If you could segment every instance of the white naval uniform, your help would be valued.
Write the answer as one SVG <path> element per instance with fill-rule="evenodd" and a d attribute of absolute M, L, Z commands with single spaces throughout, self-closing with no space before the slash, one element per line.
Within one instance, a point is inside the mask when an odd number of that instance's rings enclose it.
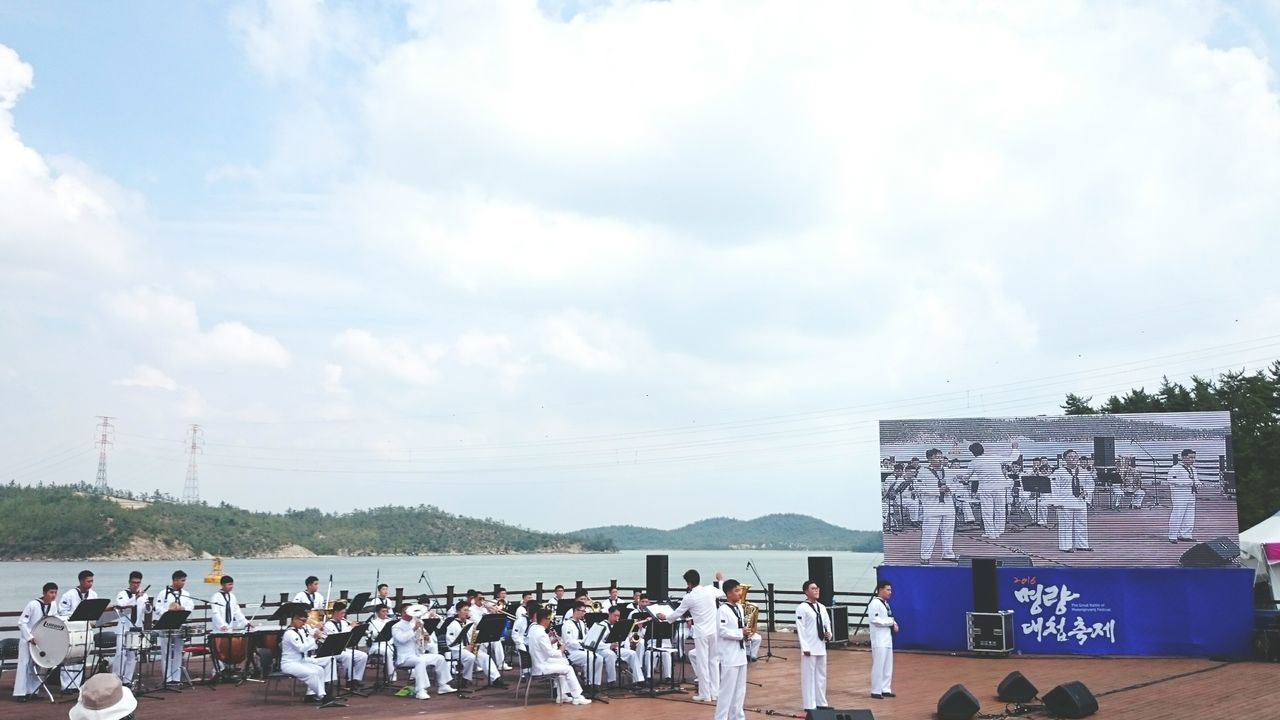
<path fill-rule="evenodd" d="M 58 615 L 64 619 L 69 619 L 83 600 L 99 598 L 97 591 L 91 588 L 86 592 L 82 594 L 78 586 L 66 591 L 61 597 L 58 604 Z M 83 664 L 63 664 L 61 672 L 62 689 L 79 688 L 82 681 L 86 679 L 83 675 Z M 90 632 L 96 632 L 91 626 Z"/>
<path fill-rule="evenodd" d="M 795 626 L 801 652 L 800 675 L 802 706 L 805 710 L 827 705 L 826 693 L 827 683 L 827 656 L 826 633 L 829 632 L 827 610 L 821 603 L 804 601 L 798 605 L 795 614 Z"/>
<path fill-rule="evenodd" d="M 1008 499 L 1013 482 L 1005 476 L 1002 465 L 1016 461 L 1020 453 L 1016 449 L 1007 455 L 999 455 L 988 450 L 982 456 L 976 457 L 970 462 L 968 469 L 968 479 L 978 481 L 978 495 L 982 512 L 983 526 L 983 536 L 992 539 L 998 539 L 1005 531 Z"/>
<path fill-rule="evenodd" d="M 518 615 L 516 620 L 514 621 L 510 636 L 514 646 L 519 651 L 527 651 L 526 636 L 531 623 L 527 613 L 522 615 Z"/>
<path fill-rule="evenodd" d="M 281 671 L 304 682 L 307 688 L 306 694 L 322 698 L 325 694 L 324 684 L 329 676 L 329 657 L 318 660 L 310 656 L 318 648 L 315 641 L 305 628 L 290 628 L 283 632 L 281 644 Z"/>
<path fill-rule="evenodd" d="M 1192 489 L 1197 482 L 1196 469 L 1179 462 L 1168 471 L 1167 482 L 1170 488 L 1171 508 L 1168 529 L 1168 540 L 1192 539 L 1194 535 L 1196 496 Z"/>
<path fill-rule="evenodd" d="M 471 680 L 475 670 L 479 669 L 492 681 L 499 679 L 500 675 L 499 668 L 490 663 L 488 654 L 483 647 L 478 647 L 477 652 L 472 653 L 467 646 L 475 622 L 470 620 L 464 624 L 456 619 L 447 626 L 445 637 L 450 659 L 461 662 L 461 677 L 467 680 Z M 464 629 L 468 635 L 455 646 L 454 642 Z"/>
<path fill-rule="evenodd" d="M 122 684 L 129 685 L 137 668 L 138 649 L 126 649 L 126 638 L 130 631 L 142 632 L 147 597 L 144 593 L 136 595 L 126 589 L 116 595 L 114 607 L 118 615 L 116 629 L 116 652 L 112 660 L 112 670 L 120 679 Z"/>
<path fill-rule="evenodd" d="M 355 680 L 360 683 L 363 679 L 368 659 L 368 654 L 357 649 L 353 651 L 348 649 L 334 657 L 340 671 L 344 673 L 347 681 Z M 323 625 L 324 631 L 329 635 L 352 631 L 353 626 L 349 621 L 329 619 Z"/>
<path fill-rule="evenodd" d="M 922 509 L 922 528 L 920 552 L 920 558 L 923 563 L 931 560 L 939 535 L 942 540 L 942 556 L 944 560 L 955 560 L 956 556 L 954 551 L 955 515 L 955 494 L 961 487 L 953 478 L 949 478 L 945 467 L 935 470 L 931 467 L 923 469 L 916 483 Z M 939 485 L 945 485 L 947 491 L 943 494 Z"/>
<path fill-rule="evenodd" d="M 684 597 L 673 613 L 666 620 L 672 621 L 687 615 L 693 619 L 694 650 L 691 655 L 692 665 L 699 684 L 697 697 L 710 700 L 718 697 L 719 675 L 719 654 L 716 648 L 718 627 L 717 602 L 724 597 L 723 592 L 714 586 L 707 585 L 693 588 Z"/>
<path fill-rule="evenodd" d="M 585 624 L 582 620 L 576 620 L 570 615 L 564 621 L 561 627 L 560 637 L 568 653 L 568 659 L 582 674 L 590 686 L 600 686 L 604 667 L 598 653 L 585 648 L 586 631 Z"/>
<path fill-rule="evenodd" d="M 749 659 L 756 659 L 758 656 L 758 651 L 763 642 L 763 637 L 758 633 L 754 633 L 747 640 L 746 645 L 747 655 Z"/>
<path fill-rule="evenodd" d="M 881 694 L 892 691 L 893 650 L 892 635 L 895 622 L 889 604 L 877 596 L 871 599 L 868 605 L 868 616 L 870 640 L 872 656 L 871 687 L 871 694 Z"/>
<path fill-rule="evenodd" d="M 438 691 L 449 692 L 447 685 L 453 678 L 453 674 L 449 663 L 444 656 L 432 651 L 434 647 L 434 636 L 428 638 L 427 650 L 425 654 L 420 653 L 417 643 L 417 634 L 412 620 L 408 621 L 400 619 L 393 626 L 392 635 L 396 660 L 395 667 L 412 668 L 416 692 L 419 697 L 425 696 L 430 683 L 428 669 L 435 670 Z"/>
<path fill-rule="evenodd" d="M 32 661 L 31 644 L 34 629 L 40 621 L 54 612 L 54 603 L 44 604 L 39 598 L 29 602 L 24 609 L 18 621 L 18 627 L 20 634 L 13 695 L 20 698 L 35 693 L 39 686 L 44 669 L 39 667 Z"/>
<path fill-rule="evenodd" d="M 661 675 L 663 679 L 670 679 L 672 675 L 672 652 L 662 652 L 658 648 L 672 648 L 672 643 L 670 639 L 656 640 L 652 639 L 649 634 L 650 630 L 658 621 L 651 611 L 646 608 L 645 610 L 633 609 L 629 615 L 629 619 L 640 619 L 649 618 L 650 622 L 640 627 L 640 633 L 645 642 L 643 649 L 643 668 L 647 678 L 657 675 L 653 667 L 655 656 L 659 656 L 662 666 Z"/>
<path fill-rule="evenodd" d="M 233 592 L 218 591 L 213 594 L 209 601 L 209 620 L 211 633 L 226 633 L 243 628 L 247 625 L 247 621 Z M 221 661 L 211 655 L 216 670 L 221 671 L 223 667 Z"/>
<path fill-rule="evenodd" d="M 494 641 L 496 642 L 485 643 L 483 647 L 484 651 L 490 655 L 496 665 L 500 670 L 504 668 L 506 664 L 505 651 L 502 641 Z M 489 612 L 482 606 L 473 604 L 471 609 L 470 622 L 477 624 Z"/>
<path fill-rule="evenodd" d="M 719 655 L 719 685 L 715 711 L 715 720 L 745 720 L 744 707 L 746 687 L 747 661 L 745 645 L 745 625 L 740 606 L 736 603 L 726 602 L 718 608 L 717 648 Z"/>
<path fill-rule="evenodd" d="M 305 604 L 314 609 L 322 609 L 326 608 L 324 595 L 320 592 L 310 593 L 304 590 L 299 592 L 293 597 L 292 602 Z"/>
<path fill-rule="evenodd" d="M 601 621 L 588 630 L 588 638 L 587 645 L 598 647 L 597 653 L 604 668 L 605 680 L 609 682 L 618 682 L 618 664 L 619 658 L 628 666 L 632 683 L 640 683 L 644 681 L 645 677 L 641 661 L 640 653 L 630 648 L 627 641 L 620 642 L 616 650 L 609 644 L 605 644 L 604 640 L 614 627 L 606 621 Z"/>
<path fill-rule="evenodd" d="M 1051 485 L 1050 503 L 1057 508 L 1058 526 L 1058 547 L 1060 551 L 1070 551 L 1074 549 L 1085 549 L 1089 547 L 1087 520 L 1087 506 L 1084 494 L 1084 472 L 1078 466 L 1074 473 L 1064 464 L 1050 475 Z"/>
<path fill-rule="evenodd" d="M 181 682 L 184 642 L 181 634 L 175 631 L 171 641 L 169 632 L 160 632 L 161 662 L 162 671 L 167 668 L 167 682 Z M 156 599 L 153 610 L 153 619 L 158 620 L 168 610 L 170 603 L 177 602 L 182 609 L 190 612 L 194 611 L 195 604 L 193 598 L 185 589 L 177 590 L 171 587 L 166 587 L 165 591 Z"/>
<path fill-rule="evenodd" d="M 534 675 L 555 675 L 560 699 L 582 697 L 582 688 L 570 663 L 551 643 L 545 628 L 536 623 L 530 626 L 526 640 Z"/>
<path fill-rule="evenodd" d="M 394 644 L 390 642 L 386 643 L 376 642 L 386 624 L 398 622 L 399 618 L 391 617 L 380 619 L 375 616 L 369 620 L 365 628 L 369 657 L 383 657 L 384 673 L 387 680 L 391 682 L 395 682 L 397 674 L 394 669 Z"/>

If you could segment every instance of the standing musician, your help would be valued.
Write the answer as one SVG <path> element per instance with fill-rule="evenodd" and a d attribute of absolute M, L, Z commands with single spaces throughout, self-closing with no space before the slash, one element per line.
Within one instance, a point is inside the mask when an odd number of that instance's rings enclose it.
<path fill-rule="evenodd" d="M 435 638 L 429 635 L 425 637 L 425 647 L 419 647 L 418 637 L 423 625 L 410 612 L 411 605 L 405 605 L 401 608 L 400 619 L 393 627 L 392 634 L 397 668 L 411 668 L 415 685 L 415 698 L 422 700 L 429 699 L 428 689 L 430 682 L 427 668 L 435 669 L 437 683 L 437 692 L 442 695 L 457 691 L 447 684 L 454 679 L 449 664 L 444 657 L 435 651 Z"/>
<path fill-rule="evenodd" d="M 700 576 L 696 570 L 690 569 L 683 576 L 687 584 L 687 592 L 677 609 L 669 616 L 660 613 L 657 617 L 662 621 L 675 621 L 688 614 L 693 620 L 694 651 L 691 655 L 692 663 L 698 684 L 698 693 L 692 698 L 696 701 L 713 701 L 718 695 L 719 671 L 718 666 L 719 654 L 716 648 L 718 622 L 717 617 L 717 603 L 725 595 L 715 586 L 699 586 Z M 723 573 L 717 572 L 715 576 L 717 583 L 723 579 Z"/>
<path fill-rule="evenodd" d="M 138 656 L 138 648 L 128 648 L 126 638 L 130 631 L 141 633 L 148 598 L 144 591 L 140 590 L 143 573 L 135 570 L 130 573 L 127 588 L 116 595 L 113 608 L 118 615 L 116 629 L 116 652 L 112 662 L 112 669 L 124 685 L 130 684 L 137 668 Z"/>
<path fill-rule="evenodd" d="M 319 579 L 315 576 L 309 576 L 305 579 L 304 586 L 304 590 L 300 591 L 293 597 L 292 602 L 305 604 L 314 609 L 326 609 L 325 596 L 318 591 L 319 585 Z"/>
<path fill-rule="evenodd" d="M 814 580 L 806 580 L 802 587 L 806 599 L 796 609 L 795 628 L 802 652 L 800 674 L 802 705 L 805 710 L 811 710 L 821 706 L 827 706 L 826 690 L 827 684 L 827 641 L 831 640 L 832 634 L 826 623 L 828 618 L 827 609 L 819 601 L 820 587 Z"/>
<path fill-rule="evenodd" d="M 358 650 L 346 650 L 336 656 L 336 660 L 339 670 L 344 673 L 347 681 L 348 687 L 357 689 L 361 687 L 368 659 L 368 653 Z M 341 600 L 334 604 L 330 618 L 323 623 L 322 628 L 326 634 L 336 634 L 351 631 L 354 627 L 346 618 L 347 604 Z"/>
<path fill-rule="evenodd" d="M 209 599 L 210 627 L 210 633 L 227 633 L 249 626 L 233 591 L 234 585 L 234 580 L 230 575 L 225 575 L 220 578 L 220 590 Z M 222 672 L 224 668 L 221 662 L 213 656 L 214 667 L 216 672 Z"/>
<path fill-rule="evenodd" d="M 532 664 L 532 673 L 540 675 L 555 675 L 558 690 L 557 704 L 568 702 L 574 705 L 589 705 L 592 701 L 582 696 L 582 688 L 574 672 L 573 666 L 563 657 L 562 650 L 552 645 L 547 631 L 551 623 L 552 611 L 545 607 L 539 607 L 534 611 L 534 624 L 528 629 L 527 644 Z"/>
<path fill-rule="evenodd" d="M 367 607 L 371 610 L 376 610 L 378 606 L 386 607 L 390 612 L 394 607 L 394 599 L 389 596 L 389 586 L 385 583 L 379 583 L 376 589 L 376 596 L 369 603 Z"/>
<path fill-rule="evenodd" d="M 1063 465 L 1050 474 L 1052 503 L 1057 507 L 1058 521 L 1058 543 L 1060 551 L 1069 553 L 1077 551 L 1092 552 L 1089 542 L 1087 520 L 1087 495 L 1086 480 L 1083 469 L 1079 464 L 1079 452 L 1069 448 L 1063 455 Z"/>
<path fill-rule="evenodd" d="M 928 466 L 916 482 L 918 498 L 922 508 L 922 525 L 920 555 L 922 564 L 930 564 L 939 534 L 942 540 L 942 559 L 948 561 L 958 560 L 954 551 L 955 517 L 955 494 L 959 486 L 952 475 L 950 479 L 943 464 L 944 458 L 941 450 L 933 448 L 926 452 Z"/>
<path fill-rule="evenodd" d="M 619 589 L 615 586 L 611 586 L 608 592 L 608 598 L 604 601 L 603 606 L 606 611 L 622 603 L 619 597 Z"/>
<path fill-rule="evenodd" d="M 43 585 L 41 597 L 28 602 L 19 619 L 18 626 L 20 636 L 13 694 L 19 701 L 25 702 L 33 697 L 39 688 L 41 680 L 38 666 L 32 661 L 33 632 L 37 624 L 53 612 L 58 590 L 57 583 L 48 582 Z"/>
<path fill-rule="evenodd" d="M 517 619 L 528 615 L 530 603 L 534 600 L 534 593 L 526 591 L 521 594 L 521 601 L 515 612 Z"/>
<path fill-rule="evenodd" d="M 94 574 L 91 570 L 83 570 L 78 575 L 78 585 L 70 589 L 63 594 L 59 601 L 57 614 L 64 619 L 70 618 L 83 600 L 99 598 L 97 592 L 93 590 Z M 78 690 L 83 678 L 84 664 L 73 665 L 63 664 L 61 672 L 61 685 L 64 693 L 74 690 Z"/>
<path fill-rule="evenodd" d="M 583 675 L 587 679 L 588 685 L 587 693 L 592 696 L 600 687 L 603 668 L 596 653 L 585 646 L 586 630 L 583 620 L 586 610 L 586 605 L 580 601 L 575 603 L 572 611 L 563 621 L 560 634 L 569 660 Z"/>
<path fill-rule="evenodd" d="M 292 614 L 290 627 L 282 634 L 281 671 L 304 682 L 307 688 L 305 701 L 323 704 L 332 700 L 331 695 L 326 692 L 325 681 L 329 676 L 330 658 L 317 659 L 313 657 L 317 647 L 314 636 L 305 627 L 308 615 L 305 611 L 298 609 Z"/>
<path fill-rule="evenodd" d="M 172 573 L 171 584 L 158 598 L 153 607 L 153 618 L 158 619 L 166 612 L 173 610 L 185 610 L 192 613 L 195 606 L 194 599 L 185 589 L 187 574 L 181 570 L 177 570 Z M 162 633 L 160 639 L 162 667 L 167 668 L 166 682 L 180 682 L 182 673 L 183 651 L 184 640 L 179 634 L 171 637 L 171 633 Z"/>
<path fill-rule="evenodd" d="M 745 720 L 744 709 L 747 669 L 745 623 L 741 610 L 742 586 L 735 580 L 731 579 L 724 582 L 723 589 L 727 600 L 717 610 L 718 617 L 717 646 L 720 657 L 719 693 L 716 703 L 715 720 Z"/>
<path fill-rule="evenodd" d="M 871 682 L 871 698 L 878 699 L 896 696 L 892 691 L 893 652 L 892 634 L 898 632 L 899 628 L 888 602 L 892 592 L 892 585 L 886 581 L 879 581 L 875 591 L 876 595 L 868 602 L 868 618 L 872 659 Z"/>
<path fill-rule="evenodd" d="M 1183 540 L 1195 543 L 1194 535 L 1196 496 L 1198 481 L 1195 468 L 1196 452 L 1190 449 L 1184 449 L 1181 453 L 1181 462 L 1173 466 L 1168 472 L 1167 481 L 1170 487 L 1171 507 L 1168 529 L 1168 536 L 1170 543 L 1176 543 Z"/>

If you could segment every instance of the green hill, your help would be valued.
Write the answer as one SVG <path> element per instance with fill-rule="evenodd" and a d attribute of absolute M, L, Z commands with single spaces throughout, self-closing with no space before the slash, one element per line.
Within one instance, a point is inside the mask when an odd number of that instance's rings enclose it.
<path fill-rule="evenodd" d="M 618 549 L 716 550 L 733 549 L 834 550 L 877 552 L 882 549 L 880 532 L 849 530 L 806 515 L 794 514 L 773 514 L 747 521 L 728 518 L 714 518 L 700 521 L 669 531 L 627 525 L 590 528 L 569 533 L 570 537 L 611 541 Z"/>
<path fill-rule="evenodd" d="M 278 553 L 283 549 L 300 554 L 340 555 L 615 551 L 611 542 L 527 530 L 488 519 L 481 520 L 454 515 L 430 506 L 377 508 L 342 514 L 323 513 L 316 509 L 290 510 L 283 513 L 253 512 L 228 505 L 180 504 L 158 495 L 137 500 L 104 497 L 80 487 L 22 487 L 12 483 L 0 488 L 0 559 L 75 559 L 95 557 L 146 558 L 199 556 L 204 553 L 228 557 L 248 557 Z"/>

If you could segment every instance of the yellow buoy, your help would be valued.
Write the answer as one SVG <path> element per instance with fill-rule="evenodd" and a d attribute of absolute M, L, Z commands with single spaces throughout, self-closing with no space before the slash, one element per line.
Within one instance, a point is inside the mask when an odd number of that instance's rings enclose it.
<path fill-rule="evenodd" d="M 208 584 L 219 585 L 221 577 L 224 575 L 222 565 L 222 558 L 216 556 L 213 560 L 213 565 L 211 570 L 204 578 L 204 582 Z"/>

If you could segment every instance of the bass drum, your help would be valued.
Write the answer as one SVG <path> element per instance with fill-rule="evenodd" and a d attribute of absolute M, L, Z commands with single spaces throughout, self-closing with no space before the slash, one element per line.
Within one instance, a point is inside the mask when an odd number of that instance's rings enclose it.
<path fill-rule="evenodd" d="M 69 644 L 68 650 L 63 662 L 69 665 L 82 665 L 86 657 L 92 655 L 96 647 L 96 638 L 92 621 L 79 621 L 77 622 L 66 622 Z"/>
<path fill-rule="evenodd" d="M 30 652 L 33 663 L 39 667 L 47 669 L 55 667 L 62 663 L 67 656 L 70 645 L 66 622 L 55 616 L 47 616 L 40 621 L 32 631 L 33 643 Z"/>
<path fill-rule="evenodd" d="M 226 665 L 232 666 L 244 663 L 248 656 L 248 635 L 242 631 L 237 633 L 212 633 L 208 636 L 210 650 L 215 659 Z"/>

